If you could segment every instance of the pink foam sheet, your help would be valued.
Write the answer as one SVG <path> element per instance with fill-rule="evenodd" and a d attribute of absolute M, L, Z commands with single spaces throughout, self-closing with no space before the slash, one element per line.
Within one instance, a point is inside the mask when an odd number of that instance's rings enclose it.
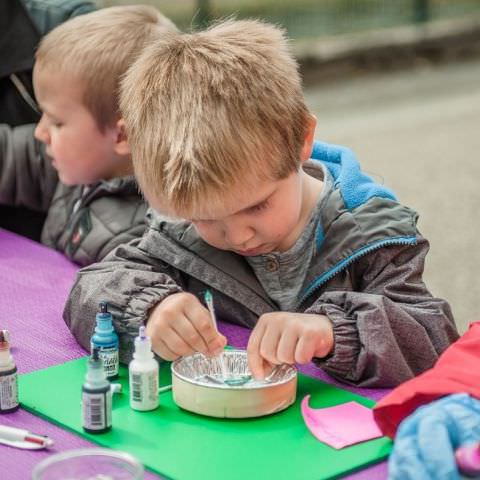
<path fill-rule="evenodd" d="M 301 408 L 302 413 L 305 423 L 312 434 L 320 441 L 336 449 L 340 449 L 352 445 L 365 441 L 381 437 L 382 433 L 374 421 L 373 414 L 371 409 L 353 401 L 331 407 L 318 409 L 314 409 L 309 406 L 310 395 L 306 395 L 302 401 Z"/>

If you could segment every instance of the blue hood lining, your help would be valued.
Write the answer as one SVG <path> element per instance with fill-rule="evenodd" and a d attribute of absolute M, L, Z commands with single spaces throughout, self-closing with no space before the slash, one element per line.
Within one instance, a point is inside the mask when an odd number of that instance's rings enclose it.
<path fill-rule="evenodd" d="M 317 141 L 314 144 L 311 157 L 314 160 L 321 161 L 333 176 L 335 185 L 339 188 L 346 207 L 347 209 L 352 210 L 365 203 L 373 197 L 379 197 L 389 199 L 396 201 L 397 199 L 394 193 L 386 187 L 377 183 L 367 175 L 361 171 L 359 163 L 352 151 L 344 147 Z"/>

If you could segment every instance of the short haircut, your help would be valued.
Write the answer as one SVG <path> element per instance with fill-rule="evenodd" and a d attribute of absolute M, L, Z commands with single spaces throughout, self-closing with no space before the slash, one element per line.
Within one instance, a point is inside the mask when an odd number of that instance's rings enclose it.
<path fill-rule="evenodd" d="M 96 119 L 98 126 L 102 129 L 107 125 L 113 124 L 119 118 L 119 85 L 121 77 L 136 58 L 146 43 L 168 31 L 176 31 L 175 25 L 152 6 L 137 5 L 135 6 L 119 6 L 107 8 L 76 17 L 55 28 L 43 38 L 36 53 L 36 68 L 56 74 L 65 74 L 82 83 L 84 104 Z"/>
<path fill-rule="evenodd" d="M 135 171 L 141 188 L 150 200 L 154 199 L 173 215 L 195 219 L 196 213 L 225 200 L 235 184 L 248 188 L 247 182 L 259 179 L 283 179 L 300 167 L 300 155 L 308 125 L 309 113 L 304 101 L 298 68 L 282 29 L 256 20 L 226 20 L 203 32 L 167 35 L 148 46 L 128 71 L 121 84 L 120 107 L 126 123 Z"/>

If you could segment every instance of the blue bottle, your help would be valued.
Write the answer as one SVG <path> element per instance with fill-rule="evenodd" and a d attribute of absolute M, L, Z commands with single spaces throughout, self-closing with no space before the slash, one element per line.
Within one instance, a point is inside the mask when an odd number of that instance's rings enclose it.
<path fill-rule="evenodd" d="M 111 313 L 108 312 L 108 306 L 106 302 L 100 302 L 100 312 L 97 313 L 96 318 L 96 325 L 94 333 L 91 339 L 91 351 L 98 349 L 99 355 L 103 362 L 106 376 L 108 380 L 116 379 L 118 377 L 119 363 L 119 343 L 118 336 L 113 328 L 112 317 Z"/>

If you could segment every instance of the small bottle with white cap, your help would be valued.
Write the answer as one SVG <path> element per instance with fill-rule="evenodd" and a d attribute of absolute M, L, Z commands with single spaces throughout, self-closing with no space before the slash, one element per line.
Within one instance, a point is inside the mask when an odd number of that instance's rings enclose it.
<path fill-rule="evenodd" d="M 147 411 L 156 409 L 159 404 L 159 395 L 158 391 L 159 381 L 159 365 L 153 354 L 150 339 L 146 334 L 144 325 L 139 330 L 139 335 L 135 340 L 135 349 L 132 360 L 129 365 L 129 375 L 130 405 L 133 410 Z"/>
<path fill-rule="evenodd" d="M 10 352 L 9 334 L 7 330 L 0 330 L 0 414 L 13 412 L 19 408 L 18 395 L 18 384 L 17 369 Z"/>
<path fill-rule="evenodd" d="M 112 389 L 110 384 L 106 377 L 102 359 L 100 358 L 99 349 L 94 348 L 87 364 L 87 372 L 85 381 L 82 387 L 82 424 L 85 431 L 91 433 L 103 433 L 111 430 L 112 424 Z"/>

